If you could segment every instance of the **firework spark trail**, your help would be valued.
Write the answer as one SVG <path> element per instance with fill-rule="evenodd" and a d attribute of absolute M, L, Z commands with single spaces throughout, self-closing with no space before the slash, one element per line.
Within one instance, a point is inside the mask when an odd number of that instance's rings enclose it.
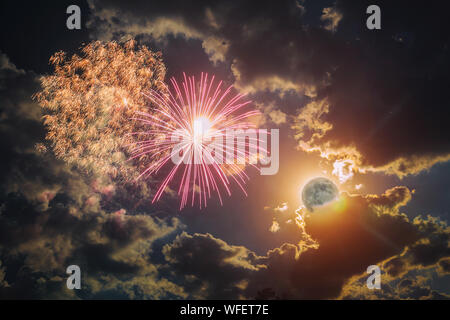
<path fill-rule="evenodd" d="M 223 164 L 216 161 L 208 151 L 217 148 L 225 153 L 224 157 L 240 157 L 245 159 L 251 155 L 245 146 L 257 148 L 259 140 L 249 137 L 247 145 L 245 141 L 237 141 L 237 150 L 223 150 L 223 144 L 216 143 L 217 137 L 224 137 L 227 130 L 244 130 L 256 127 L 245 119 L 260 113 L 255 110 L 239 113 L 242 108 L 248 105 L 250 101 L 241 102 L 244 94 L 238 94 L 229 99 L 232 85 L 222 92 L 222 81 L 214 85 L 214 76 L 208 81 L 208 74 L 201 73 L 200 83 L 196 83 L 194 77 L 184 77 L 181 87 L 173 77 L 171 80 L 172 90 L 167 90 L 165 95 L 153 90 L 146 95 L 156 106 L 156 113 L 150 114 L 143 112 L 138 112 L 139 117 L 133 119 L 141 121 L 151 129 L 142 132 L 133 132 L 137 135 L 146 135 L 151 138 L 136 143 L 131 159 L 135 159 L 145 155 L 156 160 L 141 173 L 138 179 L 158 173 L 160 169 L 172 163 L 173 166 L 163 180 L 152 200 L 153 203 L 159 200 L 169 183 L 173 181 L 178 171 L 182 171 L 181 178 L 178 187 L 178 195 L 181 195 L 180 210 L 188 204 L 190 197 L 191 207 L 195 204 L 197 192 L 200 209 L 207 206 L 207 202 L 213 192 L 217 193 L 220 203 L 223 204 L 222 189 L 230 196 L 231 192 L 230 185 L 233 180 L 247 196 L 244 185 L 249 180 L 248 176 L 238 164 L 232 163 Z M 182 152 L 182 160 L 176 164 L 170 161 L 173 152 Z M 171 140 L 174 135 L 181 137 L 183 143 Z M 199 154 L 201 155 L 198 163 L 191 161 Z M 212 140 L 207 145 L 204 140 Z M 249 164 L 258 170 L 255 165 Z"/>
<path fill-rule="evenodd" d="M 131 164 L 121 160 L 129 157 L 132 145 L 138 140 L 128 133 L 145 130 L 142 122 L 129 120 L 139 111 L 154 112 L 145 108 L 147 100 L 141 93 L 150 90 L 160 91 L 167 89 L 164 83 L 165 69 L 161 54 L 153 52 L 144 46 L 138 46 L 134 40 L 123 43 L 95 41 L 83 46 L 80 53 L 69 57 L 63 52 L 57 52 L 49 59 L 54 68 L 54 73 L 40 77 L 42 89 L 32 97 L 43 107 L 44 123 L 48 131 L 46 136 L 56 156 L 86 172 L 98 174 L 103 177 L 126 182 L 133 181 L 148 163 L 144 158 Z"/>

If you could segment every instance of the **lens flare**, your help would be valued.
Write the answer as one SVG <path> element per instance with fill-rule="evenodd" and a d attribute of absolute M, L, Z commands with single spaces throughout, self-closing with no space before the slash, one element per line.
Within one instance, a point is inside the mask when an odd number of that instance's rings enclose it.
<path fill-rule="evenodd" d="M 237 146 L 244 148 L 223 149 L 223 137 L 227 135 L 227 130 L 245 130 L 256 127 L 248 118 L 260 114 L 257 110 L 243 111 L 249 105 L 251 101 L 243 101 L 244 94 L 231 95 L 232 85 L 223 90 L 221 81 L 215 84 L 213 75 L 210 80 L 207 73 L 202 73 L 200 81 L 196 82 L 194 77 L 188 77 L 183 73 L 184 78 L 181 87 L 173 77 L 171 81 L 171 89 L 167 89 L 168 94 L 164 95 L 159 91 L 152 90 L 146 95 L 156 107 L 156 113 L 139 112 L 136 119 L 148 125 L 148 131 L 132 133 L 145 138 L 136 144 L 131 159 L 137 159 L 145 155 L 157 159 L 142 172 L 139 178 L 155 175 L 163 168 L 171 167 L 165 175 L 151 202 L 157 202 L 172 181 L 177 184 L 181 210 L 190 202 L 192 207 L 197 201 L 200 208 L 207 207 L 207 201 L 213 193 L 217 194 L 220 204 L 223 204 L 222 192 L 231 196 L 231 181 L 235 182 L 243 192 L 247 196 L 244 186 L 249 178 L 239 161 L 231 163 L 220 161 L 221 157 L 249 157 L 250 144 L 257 147 L 258 139 L 250 139 L 242 141 L 237 140 Z M 173 161 L 173 156 L 181 158 L 177 163 Z M 258 170 L 257 166 L 251 165 Z"/>

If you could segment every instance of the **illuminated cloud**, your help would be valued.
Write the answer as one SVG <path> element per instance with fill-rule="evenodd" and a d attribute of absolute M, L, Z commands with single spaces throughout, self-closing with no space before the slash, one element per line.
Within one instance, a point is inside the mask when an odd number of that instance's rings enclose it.
<path fill-rule="evenodd" d="M 153 19 L 138 19 L 129 12 L 123 11 L 119 8 L 114 6 L 103 6 L 97 1 L 88 1 L 90 7 L 95 13 L 95 17 L 88 21 L 87 25 L 91 27 L 95 27 L 96 38 L 105 41 L 115 40 L 117 34 L 122 34 L 122 40 L 131 38 L 141 34 L 146 34 L 150 35 L 155 39 L 163 42 L 168 35 L 179 36 L 187 38 L 199 38 L 203 36 L 202 33 L 188 26 L 181 17 L 156 17 Z"/>
<path fill-rule="evenodd" d="M 321 21 L 325 22 L 324 28 L 329 31 L 336 32 L 339 23 L 342 19 L 343 15 L 334 7 L 327 7 L 329 8 L 324 8 L 323 11 L 322 15 L 320 18 Z"/>
<path fill-rule="evenodd" d="M 341 184 L 353 176 L 353 172 L 358 172 L 362 173 L 371 172 L 381 172 L 386 174 L 395 175 L 401 178 L 413 174 L 417 174 L 432 167 L 434 165 L 438 163 L 446 162 L 450 160 L 450 153 L 441 155 L 414 155 L 398 157 L 387 163 L 383 163 L 378 166 L 369 159 L 356 147 L 354 142 L 347 145 L 340 143 L 338 136 L 335 140 L 328 138 L 330 134 L 335 128 L 332 122 L 325 120 L 330 111 L 330 105 L 328 100 L 312 101 L 300 110 L 291 127 L 296 133 L 294 137 L 298 142 L 299 148 L 307 152 L 318 153 L 320 156 L 333 162 L 333 174 L 339 177 Z M 383 147 L 380 146 L 379 152 L 383 153 Z"/>
<path fill-rule="evenodd" d="M 91 28 L 93 33 L 108 40 L 128 38 L 142 35 L 163 43 L 168 41 L 169 36 L 178 36 L 188 39 L 200 40 L 206 53 L 214 63 L 227 61 L 232 64 L 232 71 L 236 79 L 235 87 L 248 92 L 269 91 L 283 94 L 291 90 L 311 96 L 315 96 L 315 84 L 311 75 L 301 71 L 308 68 L 308 58 L 315 50 L 309 50 L 307 46 L 300 46 L 297 42 L 299 35 L 309 42 L 308 35 L 301 30 L 302 18 L 306 8 L 298 2 L 287 2 L 275 5 L 268 2 L 259 3 L 257 11 L 250 0 L 237 3 L 222 1 L 207 5 L 189 6 L 181 1 L 170 6 L 149 3 L 145 6 L 140 5 L 138 11 L 129 6 L 124 7 L 122 3 L 103 3 L 93 0 L 89 4 L 93 14 L 88 24 Z M 287 42 L 272 35 L 275 29 L 285 34 Z M 273 48 L 285 49 L 288 53 L 283 57 L 278 57 Z M 265 66 L 265 71 L 258 67 L 262 62 Z M 289 71 L 288 75 L 279 71 Z"/>
<path fill-rule="evenodd" d="M 429 216 L 425 219 L 419 216 L 413 220 L 413 224 L 417 226 L 423 232 L 432 232 L 436 234 L 434 236 L 425 238 L 412 244 L 399 255 L 385 262 L 383 266 L 387 273 L 392 276 L 401 276 L 413 270 L 426 268 L 437 267 L 441 273 L 445 273 L 446 262 L 450 254 L 449 242 L 450 240 L 450 229 L 445 222 L 442 222 L 433 217 Z"/>
<path fill-rule="evenodd" d="M 235 58 L 231 67 L 232 72 L 236 80 L 235 83 L 235 87 L 243 92 L 256 94 L 256 93 L 265 91 L 273 93 L 277 93 L 282 97 L 289 92 L 294 92 L 305 95 L 309 97 L 316 97 L 316 88 L 312 85 L 297 83 L 287 78 L 277 75 L 272 75 L 252 76 L 252 78 L 247 78 L 246 73 L 242 73 L 240 70 L 244 67 L 244 62 L 241 62 Z"/>
<path fill-rule="evenodd" d="M 440 274 L 449 274 L 450 272 L 450 258 L 445 258 L 439 261 L 439 270 Z"/>
<path fill-rule="evenodd" d="M 208 37 L 202 42 L 202 46 L 210 58 L 210 59 L 215 65 L 219 62 L 225 62 L 226 56 L 227 51 L 229 47 L 224 39 L 222 39 L 214 37 Z"/>
<path fill-rule="evenodd" d="M 353 172 L 354 164 L 352 161 L 348 160 L 336 160 L 333 164 L 333 169 L 332 174 L 338 177 L 340 183 L 343 183 L 347 181 L 352 178 L 354 174 Z"/>
<path fill-rule="evenodd" d="M 367 274 L 356 278 L 345 286 L 340 297 L 342 299 L 356 299 L 373 300 L 386 299 L 390 300 L 399 299 L 405 300 L 406 299 L 414 299 L 427 300 L 431 299 L 442 300 L 448 300 L 450 296 L 444 293 L 432 289 L 429 283 L 429 279 L 424 277 L 411 275 L 406 278 L 399 280 L 393 280 L 388 282 L 384 281 L 381 290 L 369 290 L 366 285 Z"/>
<path fill-rule="evenodd" d="M 273 123 L 274 123 L 278 125 L 286 123 L 287 119 L 287 115 L 286 114 L 279 110 L 273 110 L 269 112 L 269 117 Z"/>
<path fill-rule="evenodd" d="M 274 209 L 275 212 L 284 212 L 288 210 L 288 205 L 285 201 L 285 203 L 283 203 L 279 206 Z"/>
<path fill-rule="evenodd" d="M 270 232 L 275 233 L 279 231 L 280 229 L 279 223 L 275 220 L 273 220 L 271 227 L 269 229 Z"/>

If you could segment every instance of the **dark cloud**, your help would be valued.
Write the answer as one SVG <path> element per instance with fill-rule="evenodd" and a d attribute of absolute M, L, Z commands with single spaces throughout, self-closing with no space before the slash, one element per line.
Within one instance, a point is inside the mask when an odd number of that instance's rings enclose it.
<path fill-rule="evenodd" d="M 193 6 L 182 1 L 175 4 L 157 4 L 149 3 L 144 6 L 131 2 L 126 4 L 115 2 L 105 3 L 90 1 L 93 14 L 91 25 L 106 37 L 119 37 L 123 35 L 132 35 L 147 34 L 157 39 L 164 39 L 169 35 L 201 40 L 203 47 L 213 61 L 221 60 L 232 64 L 233 71 L 238 79 L 237 85 L 253 91 L 265 90 L 274 91 L 296 90 L 300 92 L 323 80 L 327 69 L 332 67 L 325 59 L 321 59 L 333 46 L 329 33 L 322 29 L 307 28 L 302 17 L 305 8 L 296 1 L 284 1 L 276 3 L 269 1 L 259 2 L 257 6 L 252 1 L 230 2 L 200 2 Z M 310 63 L 311 59 L 315 61 L 323 60 L 323 63 Z M 320 44 L 315 41 L 315 37 L 322 39 Z"/>
<path fill-rule="evenodd" d="M 65 204 L 58 199 L 53 200 L 46 211 L 36 210 L 35 206 L 19 195 L 11 194 L 4 200 L 0 217 L 0 256 L 3 262 L 2 270 L 5 274 L 4 278 L 9 285 L 0 290 L 2 297 L 13 298 L 40 298 L 58 294 L 54 291 L 45 289 L 49 282 L 56 276 L 60 278 L 61 297 L 67 294 L 64 283 L 66 277 L 65 268 L 73 263 L 81 267 L 83 278 L 83 294 L 85 298 L 100 296 L 109 288 L 112 292 L 121 293 L 123 297 L 131 296 L 124 288 L 136 277 L 143 277 L 142 286 L 146 286 L 151 279 L 154 284 L 153 290 L 159 289 L 161 297 L 167 295 L 172 289 L 157 288 L 162 277 L 156 269 L 158 262 L 151 257 L 153 241 L 172 233 L 180 225 L 176 220 L 164 222 L 146 215 L 138 215 L 130 216 L 117 213 L 95 212 L 82 212 L 73 204 Z M 164 279 L 168 285 L 173 286 L 175 292 L 177 287 L 168 280 Z M 143 293 L 141 297 L 152 295 Z M 177 289 L 181 295 L 183 290 Z M 28 283 L 33 286 L 27 288 Z M 139 287 L 139 281 L 135 286 Z"/>
<path fill-rule="evenodd" d="M 193 296 L 197 298 L 228 299 L 242 298 L 244 290 L 251 273 L 259 269 L 259 266 L 255 264 L 256 257 L 254 253 L 244 247 L 230 245 L 222 240 L 215 238 L 209 234 L 198 234 L 190 235 L 183 233 L 171 244 L 165 246 L 163 252 L 167 260 L 171 265 L 175 273 L 184 277 L 184 287 Z"/>
<path fill-rule="evenodd" d="M 426 6 L 414 5 L 404 2 L 379 2 L 382 12 L 382 30 L 368 31 L 364 25 L 365 9 L 369 3 L 362 1 L 355 3 L 348 1 L 337 1 L 336 8 L 344 15 L 339 27 L 338 36 L 346 37 L 346 44 L 339 49 L 335 70 L 331 72 L 328 84 L 318 90 L 318 99 L 324 99 L 329 106 L 329 110 L 322 114 L 318 114 L 325 123 L 332 125 L 323 135 L 310 140 L 300 139 L 309 143 L 306 149 L 313 150 L 315 146 L 320 150 L 328 153 L 330 157 L 356 158 L 359 167 L 376 171 L 382 171 L 400 176 L 417 173 L 430 167 L 438 162 L 448 161 L 450 157 L 448 145 L 449 131 L 445 129 L 445 119 L 449 117 L 446 105 L 446 88 L 450 83 L 448 75 L 444 70 L 448 69 L 448 34 L 440 32 L 446 28 L 443 24 L 446 13 L 437 9 L 434 2 Z M 306 126 L 300 129 L 316 131 L 314 127 Z M 408 8 L 407 14 L 402 10 Z M 353 151 L 346 150 L 351 146 Z"/>
<path fill-rule="evenodd" d="M 450 272 L 450 258 L 446 258 L 439 261 L 439 266 L 443 274 L 449 274 Z"/>
<path fill-rule="evenodd" d="M 123 209 L 115 211 L 107 209 L 112 199 L 113 188 L 105 184 L 100 176 L 87 177 L 44 150 L 36 150 L 35 145 L 43 141 L 45 134 L 39 106 L 31 100 L 31 96 L 39 88 L 34 73 L 17 69 L 6 56 L 0 55 L 0 76 L 1 116 L 0 129 L 2 133 L 1 147 L 4 154 L 1 167 L 2 179 L 0 186 L 0 298 L 77 298 L 75 292 L 68 290 L 65 285 L 67 267 L 72 264 L 80 265 L 85 289 L 78 297 L 90 298 L 101 297 L 153 297 L 184 296 L 183 290 L 160 274 L 157 267 L 158 261 L 152 258 L 152 247 L 155 240 L 166 237 L 181 225 L 177 219 L 159 219 L 135 210 L 131 216 Z"/>
<path fill-rule="evenodd" d="M 408 221 L 407 217 L 398 211 L 399 204 L 405 200 L 400 196 L 394 197 L 389 201 L 389 195 L 396 192 L 406 194 L 401 188 L 397 189 L 402 191 L 391 190 L 379 197 L 373 196 L 369 197 L 341 195 L 340 207 L 329 206 L 311 214 L 301 209 L 300 213 L 305 221 L 305 230 L 319 245 L 319 249 L 311 249 L 301 253 L 298 259 L 294 261 L 288 273 L 290 287 L 282 289 L 285 295 L 295 298 L 336 298 L 340 293 L 345 282 L 353 276 L 365 272 L 368 266 L 376 264 L 393 255 L 399 254 L 405 246 L 418 240 L 420 236 L 416 228 Z M 384 201 L 383 206 L 373 203 Z M 356 244 L 354 238 L 359 239 Z"/>
<path fill-rule="evenodd" d="M 408 277 L 383 283 L 382 286 L 382 290 L 371 290 L 366 287 L 364 278 L 361 278 L 346 286 L 344 289 L 342 297 L 344 299 L 387 299 L 391 300 L 398 299 L 406 300 L 404 299 L 439 300 L 448 300 L 450 296 L 432 289 L 427 278 L 411 275 Z"/>
<path fill-rule="evenodd" d="M 337 298 L 350 289 L 344 287 L 351 279 L 365 273 L 368 266 L 376 264 L 382 266 L 385 260 L 384 268 L 392 274 L 394 257 L 399 261 L 405 257 L 405 252 L 410 256 L 408 270 L 417 270 L 422 268 L 424 263 L 429 267 L 437 268 L 438 260 L 444 256 L 448 257 L 448 243 L 439 249 L 440 254 L 436 255 L 436 249 L 432 239 L 447 239 L 450 229 L 433 218 L 410 220 L 398 210 L 411 198 L 407 188 L 397 187 L 379 196 L 351 196 L 342 194 L 339 206 L 329 206 L 310 214 L 302 209 L 299 214 L 305 222 L 304 229 L 317 243 L 318 247 L 307 247 L 285 244 L 268 252 L 265 256 L 258 256 L 244 247 L 232 246 L 208 234 L 182 235 L 164 249 L 167 261 L 174 266 L 177 273 L 184 278 L 186 290 L 196 297 L 206 298 L 277 297 L 281 298 L 324 299 Z M 432 293 L 427 286 L 411 286 L 403 295 L 419 299 Z"/>
<path fill-rule="evenodd" d="M 421 234 L 428 234 L 428 236 L 408 246 L 402 254 L 394 258 L 387 261 L 384 265 L 386 272 L 390 275 L 395 277 L 404 275 L 412 269 L 433 267 L 437 265 L 445 274 L 445 263 L 450 253 L 449 241 L 450 239 L 450 229 L 445 222 L 442 222 L 433 217 L 429 216 L 425 219 L 419 216 L 414 219 L 413 223 Z"/>
<path fill-rule="evenodd" d="M 347 281 L 353 276 L 364 273 L 368 266 L 376 264 L 381 266 L 382 261 L 394 256 L 398 259 L 404 259 L 409 256 L 409 270 L 421 268 L 426 265 L 433 268 L 442 256 L 448 256 L 448 238 L 450 230 L 445 224 L 431 217 L 424 219 L 419 217 L 411 221 L 400 210 L 411 198 L 409 190 L 404 187 L 395 187 L 378 196 L 373 195 L 363 196 L 351 196 L 341 195 L 340 204 L 322 211 L 317 214 L 305 215 L 305 229 L 308 234 L 319 243 L 319 248 L 302 253 L 292 274 L 292 280 L 295 286 L 302 289 L 300 293 L 309 298 L 330 298 L 338 295 Z M 391 261 L 391 267 L 396 265 Z"/>

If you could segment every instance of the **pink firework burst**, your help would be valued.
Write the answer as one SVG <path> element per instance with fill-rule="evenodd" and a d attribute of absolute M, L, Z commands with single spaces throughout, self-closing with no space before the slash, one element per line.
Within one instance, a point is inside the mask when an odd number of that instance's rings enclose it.
<path fill-rule="evenodd" d="M 243 101 L 244 94 L 231 95 L 232 86 L 222 90 L 222 81 L 214 84 L 214 75 L 208 80 L 208 74 L 201 73 L 200 81 L 196 82 L 194 77 L 187 77 L 183 74 L 184 80 L 180 86 L 174 78 L 170 79 L 172 87 L 165 96 L 153 90 L 145 95 L 157 106 L 156 112 L 152 114 L 139 112 L 139 117 L 135 119 L 141 121 L 149 126 L 149 131 L 134 133 L 150 137 L 137 143 L 131 159 L 135 159 L 146 155 L 150 157 L 151 163 L 141 174 L 139 178 L 157 174 L 164 167 L 171 167 L 163 179 L 154 196 L 153 203 L 159 200 L 166 189 L 172 182 L 177 185 L 178 194 L 181 198 L 180 203 L 180 210 L 190 202 L 193 207 L 197 200 L 200 208 L 207 206 L 207 201 L 213 193 L 217 194 L 222 205 L 223 192 L 231 196 L 230 184 L 233 180 L 247 196 L 244 186 L 249 179 L 244 170 L 245 166 L 242 161 L 236 161 L 224 163 L 220 159 L 246 159 L 252 155 L 248 152 L 253 146 L 257 148 L 258 140 L 250 138 L 235 142 L 234 136 L 232 142 L 232 148 L 224 148 L 223 139 L 230 131 L 245 130 L 256 127 L 248 121 L 249 117 L 259 114 L 256 110 L 244 111 L 245 107 L 249 105 L 250 101 Z"/>

